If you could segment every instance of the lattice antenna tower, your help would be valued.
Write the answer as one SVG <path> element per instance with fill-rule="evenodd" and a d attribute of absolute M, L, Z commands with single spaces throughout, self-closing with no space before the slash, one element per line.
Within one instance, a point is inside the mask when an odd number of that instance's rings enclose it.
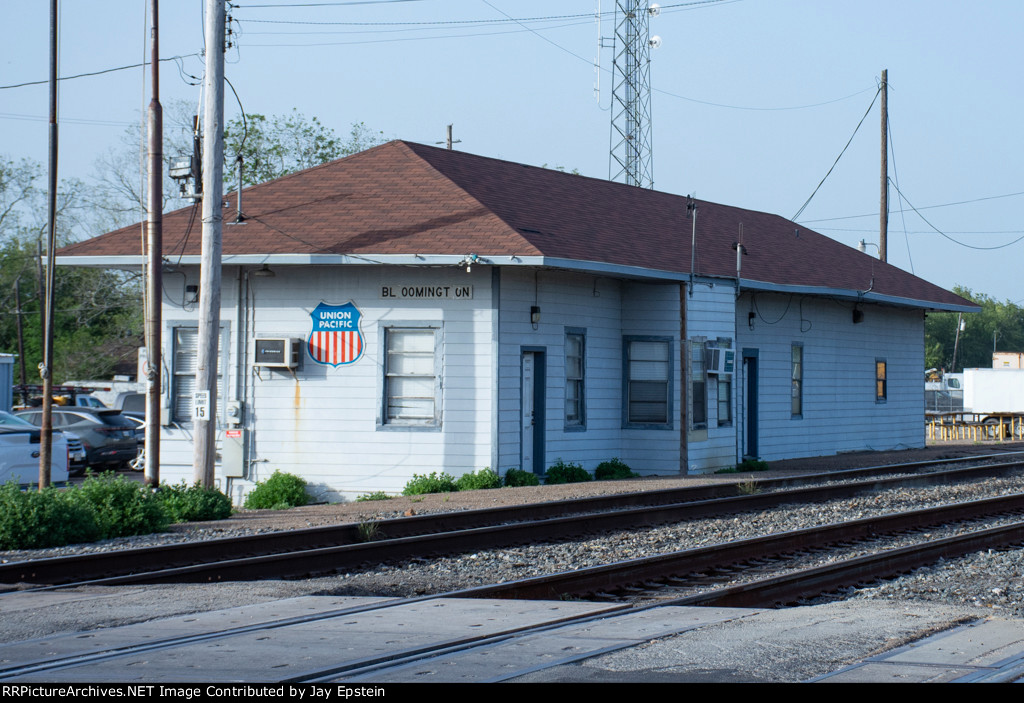
<path fill-rule="evenodd" d="M 661 38 L 649 35 L 649 19 L 661 13 L 658 4 L 647 5 L 646 0 L 616 0 L 616 24 L 613 49 L 611 145 L 609 167 L 609 176 L 611 180 L 647 188 L 653 188 L 651 124 L 650 49 L 660 46 Z"/>

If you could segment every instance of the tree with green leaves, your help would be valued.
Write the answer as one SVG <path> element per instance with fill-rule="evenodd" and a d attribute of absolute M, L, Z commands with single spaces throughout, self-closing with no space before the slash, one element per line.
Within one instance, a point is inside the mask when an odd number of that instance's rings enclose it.
<path fill-rule="evenodd" d="M 348 139 L 342 139 L 330 128 L 325 126 L 315 117 L 309 119 L 294 109 L 290 114 L 267 117 L 261 114 L 253 114 L 229 120 L 225 127 L 225 182 L 230 185 L 236 184 L 237 177 L 231 165 L 237 156 L 243 157 L 243 186 L 254 185 L 361 151 L 386 141 L 382 132 L 374 132 L 360 122 L 352 125 Z"/>
<path fill-rule="evenodd" d="M 142 315 L 138 307 L 139 296 L 137 275 L 114 271 L 60 267 L 55 271 L 55 381 L 60 382 L 77 378 L 108 377 L 116 364 L 124 358 L 133 358 L 141 336 Z M 17 162 L 0 156 L 0 352 L 18 353 L 18 322 L 21 321 L 27 383 L 38 383 L 37 366 L 42 357 L 41 268 L 39 254 L 44 251 L 47 230 L 45 185 L 41 166 L 30 161 Z M 59 246 L 77 239 L 82 226 L 84 184 L 75 180 L 64 180 L 58 190 L 57 226 Z"/>
<path fill-rule="evenodd" d="M 982 309 L 975 314 L 929 313 L 925 323 L 925 368 L 943 368 L 951 372 L 973 367 L 986 368 L 991 367 L 993 351 L 1024 352 L 1024 309 L 1009 301 L 1001 303 L 984 294 L 975 294 L 971 290 L 958 286 L 952 290 L 957 294 L 979 305 Z M 957 342 L 957 328 L 961 319 L 963 326 Z M 956 348 L 956 360 L 952 358 Z"/>

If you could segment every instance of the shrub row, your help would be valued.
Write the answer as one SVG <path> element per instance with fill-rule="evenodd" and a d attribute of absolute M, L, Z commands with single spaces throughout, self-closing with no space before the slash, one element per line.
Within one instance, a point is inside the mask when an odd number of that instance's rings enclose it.
<path fill-rule="evenodd" d="M 23 492 L 15 482 L 0 487 L 0 550 L 44 548 L 162 531 L 172 522 L 220 519 L 230 516 L 231 506 L 229 498 L 215 489 L 205 489 L 199 486 L 163 486 L 156 492 L 139 483 L 111 473 L 90 476 L 80 485 L 60 489 L 52 486 L 40 491 L 30 489 Z"/>
<path fill-rule="evenodd" d="M 529 486 L 539 485 L 540 481 L 537 475 L 531 472 L 513 468 L 507 471 L 504 480 L 488 466 L 479 471 L 463 475 L 457 479 L 444 472 L 434 472 L 424 475 L 414 474 L 412 479 L 405 485 L 402 495 L 409 496 L 426 494 L 497 488 L 503 485 L 510 487 Z M 600 480 L 614 480 L 637 477 L 627 464 L 616 458 L 598 465 L 593 476 L 578 464 L 564 462 L 560 459 L 548 469 L 544 477 L 545 484 L 559 484 Z M 386 494 L 378 492 L 358 497 L 356 501 L 381 500 L 387 498 Z"/>

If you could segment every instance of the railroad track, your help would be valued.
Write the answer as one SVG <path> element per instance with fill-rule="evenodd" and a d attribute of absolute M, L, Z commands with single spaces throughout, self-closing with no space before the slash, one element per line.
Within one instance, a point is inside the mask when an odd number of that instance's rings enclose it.
<path fill-rule="evenodd" d="M 184 677 L 209 681 L 250 680 L 307 683 L 407 680 L 420 668 L 439 669 L 426 661 L 438 658 L 501 661 L 501 651 L 515 651 L 522 643 L 548 637 L 546 667 L 641 643 L 652 636 L 649 623 L 659 621 L 655 611 L 663 606 L 698 605 L 762 607 L 907 570 L 942 557 L 1024 541 L 1024 521 L 1011 524 L 854 559 L 782 577 L 775 577 L 692 596 L 644 604 L 558 602 L 530 612 L 485 601 L 466 627 L 456 622 L 467 598 L 543 596 L 601 590 L 664 577 L 652 560 L 633 561 L 583 573 L 569 574 L 410 599 L 386 599 L 338 607 L 325 606 L 317 612 L 291 617 L 286 612 L 255 619 L 251 612 L 199 622 L 183 635 L 177 622 L 155 628 L 144 624 L 0 645 L 0 681 L 124 680 L 126 676 L 148 681 L 174 681 Z M 673 569 L 715 566 L 747 560 L 761 560 L 773 553 L 871 536 L 883 530 L 911 530 L 935 523 L 1024 510 L 1024 496 L 1009 496 L 921 510 L 726 544 L 657 559 L 675 561 Z M 630 617 L 644 624 L 634 630 L 642 636 L 615 640 L 592 636 L 590 629 L 614 620 L 613 631 L 627 630 Z M 403 637 L 401 625 L 430 615 L 442 615 L 430 637 Z M 520 665 L 502 670 L 495 666 L 486 679 L 499 682 L 537 669 Z M 691 628 L 695 616 L 676 618 L 674 629 L 658 629 L 659 638 Z M 361 625 L 361 632 L 384 630 L 371 645 L 347 628 Z M 231 668 L 241 650 L 246 652 L 247 675 Z M 280 661 L 280 648 L 291 643 L 296 655 Z M 444 617 L 444 602 L 461 599 L 449 617 Z M 711 611 L 704 617 L 733 618 L 736 614 Z M 581 643 L 567 649 L 566 640 Z"/>
<path fill-rule="evenodd" d="M 352 524 L 236 538 L 0 564 L 0 583 L 14 584 L 117 585 L 133 583 L 199 582 L 309 576 L 391 561 L 543 541 L 566 541 L 586 535 L 759 510 L 768 510 L 785 504 L 815 502 L 851 496 L 896 486 L 939 484 L 1013 473 L 1024 468 L 1022 461 L 934 471 L 934 466 L 960 462 L 943 460 L 764 481 L 757 485 L 765 493 L 738 496 L 736 483 L 493 509 L 389 520 L 375 523 L 374 529 L 388 538 L 364 542 L 358 525 Z M 870 478 L 886 471 L 908 474 L 892 478 Z M 823 486 L 826 481 L 847 481 Z"/>
<path fill-rule="evenodd" d="M 867 554 L 806 568 L 790 565 L 816 553 L 841 554 L 852 547 L 864 552 L 872 541 L 953 524 L 977 522 L 998 516 L 1024 515 L 1024 493 L 873 517 L 713 545 L 684 551 L 459 591 L 461 597 L 558 600 L 568 598 L 595 598 L 636 603 L 656 601 L 663 604 L 744 607 L 773 607 L 905 573 L 945 558 L 953 558 L 981 550 L 1004 548 L 1024 544 L 1024 521 L 1016 520 L 939 539 L 924 538 L 913 544 L 893 549 L 881 548 Z M 700 591 L 680 598 L 673 595 L 681 590 Z M 733 583 L 748 578 L 746 584 L 713 586 L 707 584 Z"/>

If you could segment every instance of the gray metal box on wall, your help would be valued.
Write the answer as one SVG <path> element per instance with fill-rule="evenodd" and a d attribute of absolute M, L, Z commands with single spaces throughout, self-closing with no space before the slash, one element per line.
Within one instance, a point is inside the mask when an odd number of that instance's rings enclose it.
<path fill-rule="evenodd" d="M 223 476 L 227 478 L 240 478 L 244 476 L 245 458 L 245 444 L 246 430 L 238 428 L 233 428 L 225 430 L 221 454 L 221 465 Z"/>

